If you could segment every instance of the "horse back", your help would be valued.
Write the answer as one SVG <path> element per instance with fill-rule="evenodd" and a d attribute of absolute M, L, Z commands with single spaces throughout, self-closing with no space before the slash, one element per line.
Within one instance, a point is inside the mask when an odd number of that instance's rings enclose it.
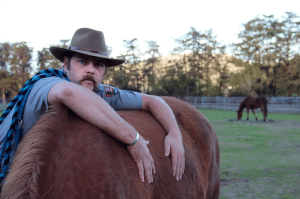
<path fill-rule="evenodd" d="M 219 166 L 219 149 L 216 135 L 207 119 L 193 107 L 179 100 L 168 98 L 163 98 L 173 110 L 182 133 L 186 160 L 186 168 L 181 181 L 177 182 L 172 174 L 172 164 L 171 157 L 164 157 L 164 139 L 167 133 L 149 112 L 128 110 L 118 111 L 119 115 L 131 124 L 145 139 L 150 141 L 149 149 L 153 157 L 157 173 L 153 175 L 155 181 L 151 184 L 141 182 L 135 162 L 131 158 L 125 145 L 115 140 L 99 129 L 83 120 L 66 107 L 59 104 L 51 106 L 51 110 L 40 118 L 35 125 L 27 134 L 19 146 L 2 191 L 2 198 L 101 198 L 179 198 L 217 198 L 219 194 L 220 181 Z"/>

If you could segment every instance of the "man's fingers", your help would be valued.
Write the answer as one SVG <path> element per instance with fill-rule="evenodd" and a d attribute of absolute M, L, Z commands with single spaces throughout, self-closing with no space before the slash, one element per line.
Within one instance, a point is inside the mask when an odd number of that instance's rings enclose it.
<path fill-rule="evenodd" d="M 182 176 L 184 172 L 185 168 L 185 156 L 183 155 L 181 159 L 180 166 L 181 164 L 180 178 L 181 181 L 182 177 Z"/>
<path fill-rule="evenodd" d="M 144 158 L 143 163 L 145 170 L 146 176 L 148 183 L 151 183 L 153 180 L 152 169 L 151 162 L 149 160 L 145 159 Z"/>
<path fill-rule="evenodd" d="M 149 145 L 149 141 L 145 141 L 141 136 L 141 138 L 135 146 L 129 146 L 127 147 L 129 151 L 137 165 L 139 174 L 142 181 L 143 182 L 145 182 L 146 179 L 149 183 L 153 182 L 153 171 L 155 174 L 156 170 L 155 172 L 154 162 L 149 150 L 147 146 L 148 143 Z M 145 176 L 146 174 L 146 178 L 145 180 Z"/>
<path fill-rule="evenodd" d="M 181 180 L 184 168 L 184 156 L 180 155 L 180 157 L 178 159 L 177 165 L 176 178 L 177 180 Z"/>
<path fill-rule="evenodd" d="M 185 164 L 185 160 L 184 153 L 182 154 L 177 150 L 175 150 L 172 146 L 171 148 L 172 160 L 172 164 L 173 176 L 177 178 L 176 179 L 178 182 L 182 177 L 183 171 L 184 173 Z"/>
<path fill-rule="evenodd" d="M 154 162 L 153 158 L 151 161 L 153 171 L 154 175 L 156 172 Z"/>
<path fill-rule="evenodd" d="M 170 142 L 166 137 L 165 142 L 165 156 L 169 156 L 170 152 Z"/>
<path fill-rule="evenodd" d="M 143 183 L 144 181 L 145 183 L 144 176 L 144 168 L 143 164 L 141 160 L 138 160 L 137 165 L 139 172 L 140 177 Z"/>
<path fill-rule="evenodd" d="M 174 153 L 176 152 L 172 152 L 172 166 L 173 174 L 174 178 L 176 176 L 178 161 L 177 163 L 178 159 L 177 154 Z"/>
<path fill-rule="evenodd" d="M 172 168 L 173 176 L 177 178 L 176 179 L 178 182 L 181 178 L 182 180 L 182 174 L 184 173 L 185 165 L 184 149 L 182 141 L 182 139 L 175 136 L 174 138 L 172 135 L 167 135 L 165 139 L 165 155 L 168 156 L 169 156 L 171 152 L 172 158 Z"/>
<path fill-rule="evenodd" d="M 179 166 L 181 166 L 180 162 L 180 158 L 181 157 L 177 158 L 176 171 L 176 180 L 179 181 L 180 179 L 180 175 L 181 167 Z"/>

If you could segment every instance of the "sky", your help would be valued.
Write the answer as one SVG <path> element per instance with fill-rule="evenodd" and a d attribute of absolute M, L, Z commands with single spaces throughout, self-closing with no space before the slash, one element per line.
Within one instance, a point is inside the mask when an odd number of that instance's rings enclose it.
<path fill-rule="evenodd" d="M 218 41 L 225 45 L 238 42 L 238 33 L 243 29 L 242 25 L 253 19 L 257 16 L 268 15 L 273 15 L 279 19 L 284 15 L 286 11 L 293 12 L 300 16 L 300 1 L 296 0 L 253 0 L 249 1 L 235 0 L 212 0 L 208 1 L 200 0 L 153 0 L 149 1 L 139 0 L 83 0 L 81 1 L 75 0 L 0 0 L 0 17 L 1 21 L 0 28 L 0 42 L 15 42 L 26 41 L 35 53 L 45 47 L 52 45 L 59 44 L 60 39 L 71 39 L 75 31 L 80 28 L 85 27 L 103 31 L 107 45 L 112 47 L 113 52 L 112 56 L 117 56 L 125 50 L 123 40 L 129 40 L 137 38 L 139 47 L 142 51 L 146 49 L 146 40 L 156 41 L 160 48 L 161 55 L 168 55 L 176 45 L 174 39 L 184 35 L 189 32 L 190 27 L 194 27 L 197 31 L 204 31 L 212 29 L 213 33 Z"/>

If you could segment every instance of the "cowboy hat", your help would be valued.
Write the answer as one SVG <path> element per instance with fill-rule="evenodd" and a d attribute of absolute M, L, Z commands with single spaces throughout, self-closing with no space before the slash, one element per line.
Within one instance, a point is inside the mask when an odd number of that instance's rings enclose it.
<path fill-rule="evenodd" d="M 109 58 L 103 32 L 87 28 L 80 28 L 75 32 L 71 41 L 70 46 L 68 49 L 59 47 L 50 47 L 50 51 L 54 57 L 55 57 L 62 62 L 63 62 L 64 56 L 65 56 L 70 53 L 77 53 L 87 55 L 94 57 L 96 57 L 104 61 L 105 61 L 107 67 L 109 67 L 119 65 L 125 62 L 125 60 L 119 59 L 115 59 Z"/>

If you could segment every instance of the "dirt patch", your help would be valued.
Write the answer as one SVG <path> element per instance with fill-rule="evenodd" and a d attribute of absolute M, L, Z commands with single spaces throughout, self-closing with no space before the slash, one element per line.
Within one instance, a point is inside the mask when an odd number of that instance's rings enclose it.
<path fill-rule="evenodd" d="M 230 178 L 221 178 L 221 186 L 226 186 L 230 184 L 234 184 L 240 182 L 244 182 L 248 183 L 249 181 L 249 179 L 244 179 Z"/>

